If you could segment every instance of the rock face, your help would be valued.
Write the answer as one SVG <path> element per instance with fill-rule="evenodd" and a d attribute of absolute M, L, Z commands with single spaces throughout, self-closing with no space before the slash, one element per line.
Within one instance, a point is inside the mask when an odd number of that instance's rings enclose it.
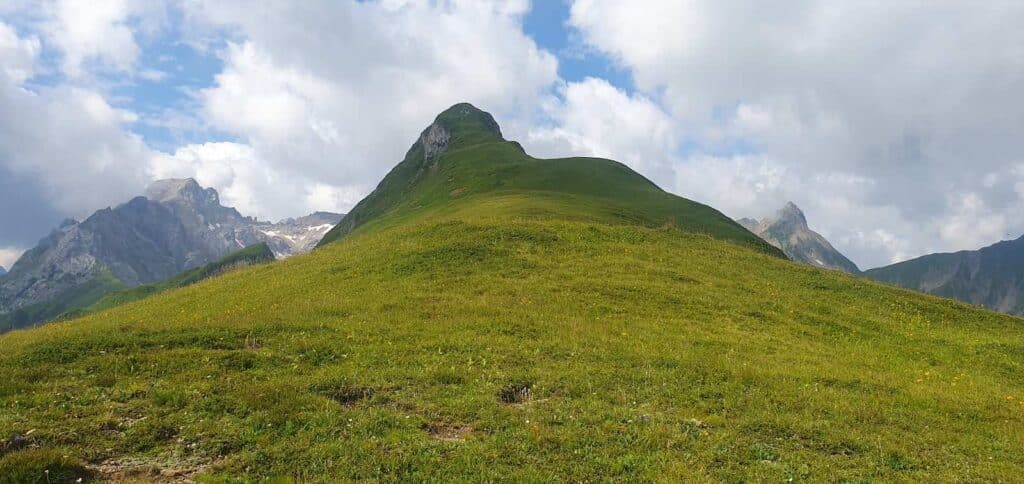
<path fill-rule="evenodd" d="M 902 287 L 983 306 L 996 311 L 1024 316 L 1024 236 L 1015 240 L 1001 242 L 978 250 L 926 255 L 919 258 L 867 271 L 865 275 L 870 278 Z"/>
<path fill-rule="evenodd" d="M 208 263 L 240 249 L 261 242 L 266 242 L 278 257 L 285 257 L 310 250 L 328 230 L 341 219 L 343 215 L 320 212 L 302 218 L 270 223 L 243 216 L 233 208 L 221 206 L 216 190 L 202 187 L 192 178 L 155 181 L 144 194 L 116 207 L 99 210 L 82 222 L 68 220 L 19 259 L 0 283 L 0 316 L 50 301 L 63 300 L 59 306 L 66 310 L 67 299 L 83 299 L 82 303 L 91 303 L 107 292 L 107 286 L 134 286 L 155 282 Z M 95 287 L 98 280 L 106 281 L 99 288 Z M 91 289 L 84 295 L 82 288 L 88 285 Z"/>
<path fill-rule="evenodd" d="M 794 203 L 789 202 L 772 217 L 759 221 L 748 218 L 739 219 L 737 222 L 766 241 L 782 250 L 792 260 L 824 268 L 844 271 L 853 274 L 860 274 L 859 268 L 830 244 L 824 237 L 810 229 L 803 213 Z"/>

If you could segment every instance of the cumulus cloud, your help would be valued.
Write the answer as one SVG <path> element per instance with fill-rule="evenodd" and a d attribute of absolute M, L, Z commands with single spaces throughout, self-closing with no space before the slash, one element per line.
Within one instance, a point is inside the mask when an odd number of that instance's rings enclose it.
<path fill-rule="evenodd" d="M 813 223 L 842 240 L 837 244 L 866 266 L 887 262 L 894 257 L 934 249 L 970 248 L 981 241 L 976 237 L 955 237 L 950 234 L 968 229 L 998 238 L 1024 231 L 1024 219 L 1007 220 L 1004 227 L 987 218 L 972 221 L 966 212 L 1010 205 L 1013 192 L 984 190 L 985 175 L 1003 169 L 1024 150 L 1024 139 L 1017 132 L 1024 121 L 1021 86 L 1024 81 L 1024 5 L 1014 2 L 971 3 L 944 1 L 757 3 L 709 0 L 620 2 L 612 0 L 575 0 L 569 21 L 586 44 L 606 54 L 632 74 L 638 89 L 658 100 L 681 128 L 690 130 L 705 152 L 727 151 L 740 143 L 771 158 L 792 177 L 780 190 L 806 208 Z M 881 232 L 901 241 L 880 254 L 841 241 L 862 240 L 853 235 Z M 835 193 L 830 187 L 802 186 L 799 181 L 835 177 L 839 173 L 868 181 Z M 763 215 L 765 198 L 758 196 L 735 215 Z M 706 201 L 716 205 L 735 203 L 734 195 L 724 194 Z M 879 220 L 867 215 L 880 210 L 895 215 Z M 946 194 L 973 194 L 976 200 L 959 196 L 947 203 Z M 857 208 L 851 212 L 832 209 L 849 204 Z"/>
<path fill-rule="evenodd" d="M 557 61 L 522 32 L 520 22 L 529 2 L 460 1 L 400 2 L 271 1 L 254 10 L 248 1 L 194 2 L 186 10 L 199 31 L 229 31 L 233 39 L 221 53 L 225 65 L 210 88 L 200 90 L 201 115 L 213 127 L 232 135 L 252 147 L 255 156 L 282 179 L 292 177 L 317 180 L 319 185 L 303 196 L 282 197 L 276 211 L 295 211 L 295 204 L 332 199 L 336 204 L 351 205 L 356 193 L 373 186 L 401 157 L 432 117 L 452 104 L 466 100 L 493 111 L 498 116 L 518 116 L 520 110 L 529 110 L 557 78 Z"/>
<path fill-rule="evenodd" d="M 576 155 L 615 158 L 658 182 L 669 180 L 672 175 L 673 153 L 679 143 L 679 132 L 673 120 L 657 104 L 642 96 L 630 95 L 601 79 L 588 78 L 580 82 L 568 83 L 562 87 L 559 98 L 549 100 L 542 105 L 547 121 L 544 125 L 527 131 L 524 145 L 535 155 L 554 157 Z"/>
<path fill-rule="evenodd" d="M 633 85 L 625 90 L 595 77 L 567 83 L 558 77 L 558 60 L 522 32 L 529 0 L 266 1 L 255 9 L 249 1 L 168 0 L 164 1 L 0 0 L 0 113 L 0 167 L 0 205 L 14 200 L 38 207 L 36 220 L 84 214 L 135 195 L 151 178 L 193 176 L 246 214 L 272 220 L 320 209 L 347 211 L 392 167 L 435 113 L 464 100 L 494 112 L 508 138 L 520 139 L 531 153 L 544 156 L 588 155 L 620 159 L 668 190 L 715 206 L 730 215 L 763 217 L 790 199 L 802 206 L 813 226 L 865 268 L 933 251 L 974 247 L 1024 233 L 1024 170 L 1024 139 L 1016 132 L 1024 123 L 1024 29 L 1024 5 L 1012 2 L 793 2 L 777 4 L 703 0 L 574 0 L 570 17 L 575 52 L 600 52 L 629 74 Z M 171 29 L 175 38 L 161 40 L 215 57 L 212 80 L 187 85 L 184 105 L 139 110 L 113 85 L 138 82 L 148 88 L 181 80 L 174 58 L 149 64 L 151 42 Z M 155 150 L 134 133 L 151 128 L 187 133 L 166 152 Z M 35 240 L 45 232 L 9 211 L 0 214 L 0 225 L 22 227 Z M 7 230 L 0 245 L 28 246 L 30 236 Z"/>
<path fill-rule="evenodd" d="M 3 267 L 8 270 L 20 256 L 23 250 L 11 247 L 0 247 L 0 267 Z"/>
<path fill-rule="evenodd" d="M 35 39 L 19 39 L 9 26 L 0 23 L 0 49 L 11 51 L 10 45 L 19 46 L 14 55 L 0 56 L 0 70 L 6 74 L 0 85 L 0 112 L 12 114 L 0 117 L 0 169 L 12 176 L 23 176 L 35 180 L 49 202 L 69 215 L 81 216 L 107 204 L 116 196 L 132 193 L 141 182 L 139 166 L 149 155 L 149 150 L 140 138 L 126 131 L 123 126 L 136 118 L 133 113 L 111 106 L 102 95 L 89 89 L 67 86 L 45 87 L 30 91 L 21 84 L 33 68 L 38 45 Z M 94 183 L 102 180 L 102 190 Z"/>

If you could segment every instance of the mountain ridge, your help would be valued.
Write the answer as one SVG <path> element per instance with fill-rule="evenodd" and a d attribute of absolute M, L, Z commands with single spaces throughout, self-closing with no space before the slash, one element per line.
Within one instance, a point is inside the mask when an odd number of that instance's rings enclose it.
<path fill-rule="evenodd" d="M 369 224 L 379 226 L 438 210 L 448 211 L 477 199 L 503 193 L 535 195 L 501 207 L 504 217 L 528 217 L 540 211 L 550 217 L 558 216 L 591 220 L 612 220 L 623 223 L 672 228 L 729 241 L 782 257 L 782 252 L 749 233 L 735 222 L 711 207 L 663 191 L 655 184 L 620 162 L 596 158 L 539 159 L 529 156 L 518 142 L 504 140 L 498 125 L 491 115 L 467 103 L 459 103 L 445 110 L 425 129 L 400 162 L 387 174 L 376 188 L 353 208 L 343 220 L 323 238 L 318 247 L 337 241 Z M 578 210 L 565 211 L 563 206 L 571 201 Z"/>
<path fill-rule="evenodd" d="M 997 311 L 1024 317 L 1024 236 L 1013 240 L 1002 241 L 976 250 L 965 250 L 956 252 L 931 254 L 906 261 L 865 271 L 864 275 L 872 279 L 906 288 L 982 306 Z"/>

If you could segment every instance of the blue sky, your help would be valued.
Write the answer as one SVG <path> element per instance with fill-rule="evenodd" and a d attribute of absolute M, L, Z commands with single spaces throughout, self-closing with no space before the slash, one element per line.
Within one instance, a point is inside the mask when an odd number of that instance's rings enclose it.
<path fill-rule="evenodd" d="M 622 161 L 669 191 L 711 205 L 733 217 L 765 217 L 790 200 L 803 208 L 813 226 L 864 268 L 931 252 L 974 248 L 1024 233 L 1024 137 L 1023 83 L 1024 5 L 1019 2 L 896 1 L 877 4 L 832 0 L 810 3 L 648 0 L 377 0 L 267 0 L 255 8 L 247 0 L 126 0 L 106 3 L 81 0 L 0 1 L 0 265 L 7 264 L 65 217 L 86 217 L 96 209 L 127 201 L 155 178 L 191 176 L 221 192 L 222 199 L 249 215 L 273 220 L 320 210 L 346 211 L 371 189 L 436 113 L 455 102 L 469 101 L 495 114 L 505 133 L 537 156 L 598 155 Z"/>

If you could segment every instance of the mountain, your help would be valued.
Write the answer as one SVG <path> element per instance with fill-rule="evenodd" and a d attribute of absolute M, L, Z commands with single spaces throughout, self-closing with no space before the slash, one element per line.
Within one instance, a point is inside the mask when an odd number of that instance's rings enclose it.
<path fill-rule="evenodd" d="M 959 300 L 1009 314 L 1024 315 L 1024 236 L 1015 240 L 1001 242 L 978 250 L 926 255 L 912 260 L 866 271 L 865 275 L 872 279 L 910 289 Z"/>
<path fill-rule="evenodd" d="M 0 277 L 5 276 L 7 272 L 5 268 L 2 266 L 0 266 Z"/>
<path fill-rule="evenodd" d="M 797 263 L 711 208 L 667 194 L 621 164 L 590 158 L 536 160 L 499 135 L 487 115 L 466 104 L 442 113 L 436 126 L 329 242 L 308 254 L 239 270 L 85 317 L 0 335 L 0 468 L 36 476 L 59 465 L 93 471 L 97 480 L 482 482 L 486 481 L 853 482 L 1016 481 L 1024 464 L 1019 431 L 1024 425 L 1024 324 L 1017 318 Z"/>
<path fill-rule="evenodd" d="M 859 274 L 860 270 L 856 265 L 837 250 L 823 237 L 809 228 L 805 215 L 794 203 L 788 202 L 782 209 L 778 210 L 774 216 L 760 221 L 748 218 L 739 219 L 737 222 L 774 246 L 779 248 L 792 260 L 823 268 L 840 270 L 852 274 Z"/>
<path fill-rule="evenodd" d="M 495 193 L 510 194 L 509 202 L 491 208 L 491 216 L 538 218 L 566 216 L 579 220 L 669 228 L 703 234 L 783 257 L 779 250 L 765 243 L 713 208 L 667 193 L 642 176 L 617 161 L 591 158 L 573 158 L 542 160 L 530 157 L 517 142 L 506 141 L 492 116 L 468 104 L 458 104 L 440 114 L 408 151 L 404 159 L 320 242 L 320 246 L 339 240 L 367 225 L 378 226 L 399 223 L 409 218 L 449 210 L 452 205 L 466 206 L 481 197 L 490 197 Z M 529 195 L 526 200 L 512 201 L 524 193 Z"/>
<path fill-rule="evenodd" d="M 145 194 L 117 207 L 100 210 L 82 222 L 68 220 L 19 259 L 0 283 L 0 316 L 11 327 L 21 327 L 50 319 L 68 311 L 88 306 L 107 293 L 124 288 L 156 282 L 210 262 L 247 246 L 265 241 L 277 256 L 284 257 L 309 250 L 342 216 L 320 212 L 300 219 L 291 219 L 275 224 L 243 216 L 233 208 L 221 206 L 216 190 L 201 187 L 194 179 L 158 180 L 146 190 Z"/>

